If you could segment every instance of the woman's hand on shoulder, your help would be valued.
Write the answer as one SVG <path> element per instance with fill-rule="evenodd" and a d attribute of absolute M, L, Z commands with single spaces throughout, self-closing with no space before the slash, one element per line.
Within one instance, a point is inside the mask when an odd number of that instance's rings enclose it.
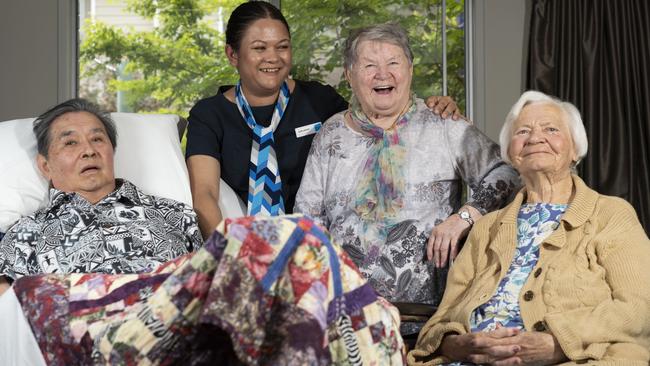
<path fill-rule="evenodd" d="M 462 114 L 462 113 L 455 102 L 452 97 L 446 96 L 430 96 L 425 99 L 425 103 L 430 110 L 434 113 L 441 116 L 443 118 L 447 118 L 451 116 L 452 119 L 457 120 L 462 119 L 467 120 Z"/>

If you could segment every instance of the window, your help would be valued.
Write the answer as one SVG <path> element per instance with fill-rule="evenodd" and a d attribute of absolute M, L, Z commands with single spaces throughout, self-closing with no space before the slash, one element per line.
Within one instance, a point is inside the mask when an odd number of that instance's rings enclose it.
<path fill-rule="evenodd" d="M 342 75 L 342 51 L 345 39 L 351 30 L 358 27 L 385 22 L 397 22 L 409 31 L 411 48 L 414 54 L 414 72 L 412 88 L 419 97 L 448 94 L 452 96 L 464 111 L 465 103 L 464 0 L 387 1 L 367 0 L 342 1 L 304 0 L 282 0 L 282 11 L 291 27 L 293 54 L 293 77 L 300 79 L 311 79 L 324 81 L 336 87 L 341 94 L 348 97 L 350 92 Z M 445 52 L 443 45 L 443 7 L 446 15 L 446 90 L 443 75 L 443 56 Z"/>
<path fill-rule="evenodd" d="M 79 95 L 97 102 L 108 111 L 165 112 L 185 115 L 197 100 L 216 93 L 218 86 L 236 83 L 237 76 L 224 55 L 224 27 L 230 13 L 241 1 L 196 0 L 190 1 L 152 0 L 79 0 L 80 28 Z M 352 1 L 286 0 L 281 3 L 283 11 L 291 27 L 294 67 L 292 73 L 294 78 L 318 80 L 334 85 L 346 98 L 350 93 L 342 76 L 341 55 L 343 42 L 351 29 L 365 25 L 388 21 L 398 22 L 409 31 L 415 59 L 413 87 L 418 96 L 442 95 L 445 90 L 444 75 L 447 81 L 447 91 L 465 109 L 464 0 L 394 1 L 360 0 Z M 443 46 L 443 10 L 446 28 L 446 47 Z"/>

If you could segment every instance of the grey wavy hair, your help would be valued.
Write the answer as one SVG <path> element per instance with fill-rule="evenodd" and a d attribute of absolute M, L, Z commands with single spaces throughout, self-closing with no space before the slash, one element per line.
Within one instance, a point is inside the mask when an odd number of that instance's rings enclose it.
<path fill-rule="evenodd" d="M 94 115 L 104 126 L 114 151 L 117 145 L 117 130 L 113 121 L 109 113 L 102 111 L 96 104 L 92 103 L 87 100 L 79 98 L 75 98 L 56 105 L 36 118 L 33 124 L 33 131 L 37 141 L 37 147 L 38 153 L 47 158 L 51 141 L 50 130 L 52 125 L 55 120 L 66 113 L 75 112 L 86 112 Z"/>
<path fill-rule="evenodd" d="M 565 121 L 568 125 L 572 138 L 576 152 L 577 160 L 574 164 L 573 168 L 586 156 L 588 149 L 588 143 L 586 131 L 579 110 L 572 104 L 558 99 L 538 91 L 531 90 L 524 92 L 510 110 L 501 129 L 499 137 L 499 141 L 502 159 L 507 163 L 512 164 L 508 154 L 509 146 L 511 140 L 513 123 L 517 120 L 523 108 L 528 105 L 545 103 L 554 105 L 560 109 L 565 115 Z"/>
<path fill-rule="evenodd" d="M 361 42 L 366 41 L 386 42 L 401 47 L 411 65 L 413 62 L 413 54 L 410 47 L 408 35 L 405 29 L 398 24 L 394 23 L 385 23 L 364 27 L 352 30 L 345 43 L 344 54 L 344 68 L 349 71 L 358 59 L 358 46 Z"/>

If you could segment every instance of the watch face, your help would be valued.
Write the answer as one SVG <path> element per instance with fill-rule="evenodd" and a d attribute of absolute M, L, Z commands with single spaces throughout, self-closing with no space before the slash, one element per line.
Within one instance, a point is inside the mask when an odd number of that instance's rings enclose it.
<path fill-rule="evenodd" d="M 469 219 L 470 217 L 469 212 L 465 211 L 460 211 L 462 212 L 459 212 L 460 217 L 463 219 Z"/>

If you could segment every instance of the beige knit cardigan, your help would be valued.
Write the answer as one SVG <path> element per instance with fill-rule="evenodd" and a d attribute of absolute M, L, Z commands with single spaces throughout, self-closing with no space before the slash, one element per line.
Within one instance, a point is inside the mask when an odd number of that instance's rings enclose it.
<path fill-rule="evenodd" d="M 520 292 L 519 301 L 525 331 L 546 331 L 555 336 L 565 354 L 572 361 L 565 364 L 632 365 L 648 365 L 650 360 L 650 242 L 630 204 L 619 198 L 601 195 L 591 189 L 577 176 L 573 176 L 575 195 L 556 230 L 541 244 L 539 260 Z M 527 193 L 522 189 L 510 205 L 501 210 L 490 213 L 476 223 L 464 247 L 450 270 L 444 296 L 437 312 L 426 324 L 420 333 L 416 347 L 407 355 L 408 365 L 436 365 L 450 360 L 435 354 L 444 336 L 451 333 L 464 334 L 470 330 L 469 318 L 473 310 L 490 299 L 509 268 L 515 253 L 518 211 Z"/>

